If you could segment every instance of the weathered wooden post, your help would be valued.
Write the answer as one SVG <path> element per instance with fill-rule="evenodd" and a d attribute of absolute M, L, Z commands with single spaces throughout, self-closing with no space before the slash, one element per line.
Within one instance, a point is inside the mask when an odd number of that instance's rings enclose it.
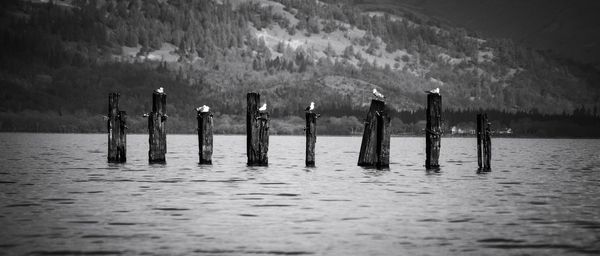
<path fill-rule="evenodd" d="M 165 155 L 167 151 L 166 138 L 166 121 L 167 117 L 166 112 L 166 93 L 154 91 L 153 94 L 152 112 L 148 116 L 149 142 L 149 163 L 166 163 Z"/>
<path fill-rule="evenodd" d="M 478 164 L 479 170 L 487 171 L 491 169 L 491 137 L 490 124 L 488 121 L 487 114 L 477 114 L 477 150 Z"/>
<path fill-rule="evenodd" d="M 358 162 L 358 166 L 368 167 L 385 168 L 389 167 L 390 137 L 391 131 L 390 129 L 391 119 L 388 114 L 387 110 L 383 101 L 377 99 L 373 99 L 366 119 Z"/>
<path fill-rule="evenodd" d="M 439 168 L 439 158 L 441 143 L 441 137 L 442 133 L 441 126 L 441 115 L 442 99 L 440 93 L 429 93 L 427 97 L 426 124 L 426 161 L 425 165 L 427 169 L 432 169 Z"/>
<path fill-rule="evenodd" d="M 198 130 L 199 152 L 199 163 L 208 165 L 212 164 L 213 140 L 213 114 L 210 112 L 205 112 L 197 111 Z"/>
<path fill-rule="evenodd" d="M 377 116 L 377 127 L 378 132 L 377 143 L 377 151 L 378 161 L 377 168 L 388 168 L 389 166 L 390 147 L 391 135 L 391 118 L 388 114 L 387 110 L 383 110 L 385 111 Z"/>
<path fill-rule="evenodd" d="M 108 114 L 107 126 L 108 130 L 108 163 L 122 163 L 126 162 L 126 111 L 119 111 L 119 101 L 120 93 L 109 93 Z"/>
<path fill-rule="evenodd" d="M 305 163 L 307 167 L 315 167 L 315 155 L 316 133 L 316 124 L 317 114 L 310 110 L 306 112 L 306 125 L 305 129 L 306 135 L 306 156 Z"/>
<path fill-rule="evenodd" d="M 476 133 L 477 131 L 477 153 L 478 169 L 482 169 L 483 160 L 482 150 L 483 132 L 483 118 L 482 114 L 477 114 Z"/>
<path fill-rule="evenodd" d="M 491 147 L 491 125 L 488 121 L 487 116 L 488 115 L 484 114 L 484 119 L 485 131 L 483 139 L 484 145 L 484 153 L 483 166 L 484 170 L 488 171 L 491 170 L 491 154 L 492 156 Z"/>
<path fill-rule="evenodd" d="M 253 92 L 247 94 L 247 156 L 248 160 L 247 164 L 250 166 L 268 166 L 269 126 L 269 114 L 266 110 L 262 111 L 259 111 L 258 106 L 260 99 L 260 94 Z"/>

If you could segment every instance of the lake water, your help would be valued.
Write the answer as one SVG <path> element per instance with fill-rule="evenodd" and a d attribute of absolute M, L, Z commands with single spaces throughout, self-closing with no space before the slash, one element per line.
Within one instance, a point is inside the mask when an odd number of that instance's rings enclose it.
<path fill-rule="evenodd" d="M 213 166 L 198 166 L 197 136 L 191 135 L 168 135 L 167 165 L 148 165 L 147 160 L 147 135 L 128 135 L 128 162 L 122 165 L 106 163 L 106 135 L 18 134 L 0 134 L 0 254 L 61 255 L 65 254 L 238 255 L 523 255 L 600 254 L 600 140 L 540 139 L 493 139 L 492 173 L 477 174 L 475 138 L 443 138 L 439 172 L 424 171 L 424 138 L 391 138 L 391 168 L 386 171 L 368 170 L 356 166 L 360 144 L 360 137 L 318 137 L 317 142 L 316 168 L 304 168 L 304 137 L 270 136 L 269 167 L 246 167 L 245 136 L 214 136 Z"/>

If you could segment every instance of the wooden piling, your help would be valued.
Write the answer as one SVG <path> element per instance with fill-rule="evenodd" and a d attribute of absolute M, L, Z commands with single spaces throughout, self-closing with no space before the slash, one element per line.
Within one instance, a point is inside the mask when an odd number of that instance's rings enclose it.
<path fill-rule="evenodd" d="M 108 112 L 107 129 L 108 127 L 108 163 L 122 163 L 126 162 L 126 111 L 119 111 L 119 100 L 120 94 L 116 93 L 109 93 Z"/>
<path fill-rule="evenodd" d="M 485 131 L 483 139 L 484 145 L 484 153 L 483 166 L 484 170 L 488 171 L 491 170 L 491 158 L 492 154 L 491 149 L 491 129 L 489 121 L 488 123 L 487 115 L 484 114 L 485 126 Z"/>
<path fill-rule="evenodd" d="M 199 152 L 199 163 L 201 164 L 212 165 L 213 140 L 213 116 L 211 112 L 205 112 L 197 111 L 198 130 Z"/>
<path fill-rule="evenodd" d="M 259 133 L 258 142 L 258 152 L 259 154 L 257 160 L 257 165 L 268 166 L 268 157 L 269 135 L 269 131 L 270 117 L 268 112 L 259 113 L 258 120 L 258 135 Z"/>
<path fill-rule="evenodd" d="M 477 151 L 478 164 L 479 170 L 488 171 L 491 169 L 491 137 L 490 124 L 488 121 L 487 114 L 477 114 L 477 147 L 478 153 Z"/>
<path fill-rule="evenodd" d="M 166 163 L 165 155 L 167 151 L 166 138 L 166 121 L 167 117 L 166 112 L 166 93 L 160 93 L 155 91 L 153 94 L 152 112 L 148 116 L 149 144 L 149 163 Z"/>
<path fill-rule="evenodd" d="M 269 124 L 270 119 L 269 114 L 267 111 L 260 112 L 258 108 L 260 101 L 260 94 L 253 92 L 247 94 L 247 157 L 248 159 L 247 164 L 250 166 L 268 166 Z"/>
<path fill-rule="evenodd" d="M 119 158 L 123 161 L 121 162 L 126 162 L 126 130 L 128 129 L 127 124 L 127 116 L 126 111 L 119 111 L 119 129 L 120 127 L 119 140 L 120 142 L 118 146 L 118 151 L 120 156 Z"/>
<path fill-rule="evenodd" d="M 306 111 L 306 125 L 305 129 L 306 135 L 306 154 L 305 163 L 307 167 L 315 167 L 315 155 L 316 133 L 316 124 L 317 114 L 311 111 Z"/>
<path fill-rule="evenodd" d="M 387 110 L 381 114 L 377 116 L 378 135 L 377 140 L 377 153 L 378 159 L 377 168 L 388 168 L 389 166 L 390 147 L 391 133 L 391 117 L 388 115 Z"/>
<path fill-rule="evenodd" d="M 440 94 L 435 93 L 431 93 L 427 95 L 426 126 L 426 160 L 425 167 L 428 169 L 434 169 L 439 168 L 439 158 L 441 143 L 441 137 L 442 133 L 441 126 L 441 119 L 442 99 Z"/>
<path fill-rule="evenodd" d="M 385 168 L 389 167 L 390 137 L 390 131 L 391 119 L 383 101 L 375 99 L 373 99 L 365 122 L 365 128 L 363 132 L 363 137 L 358 162 L 358 166 L 368 167 Z"/>
<path fill-rule="evenodd" d="M 482 150 L 482 146 L 483 130 L 483 118 L 482 114 L 477 114 L 476 126 L 477 138 L 477 154 L 478 168 L 482 170 L 482 163 L 483 165 L 482 156 L 483 158 Z"/>

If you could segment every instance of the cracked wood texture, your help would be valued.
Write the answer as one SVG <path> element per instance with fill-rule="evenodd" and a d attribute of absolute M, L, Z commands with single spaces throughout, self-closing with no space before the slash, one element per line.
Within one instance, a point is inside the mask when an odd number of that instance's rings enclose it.
<path fill-rule="evenodd" d="M 488 121 L 487 114 L 477 114 L 477 150 L 478 164 L 479 170 L 488 171 L 491 169 L 491 136 L 490 125 Z"/>
<path fill-rule="evenodd" d="M 126 162 L 126 111 L 119 111 L 119 100 L 120 94 L 116 93 L 109 93 L 108 112 L 107 128 L 108 130 L 108 154 L 107 158 L 109 163 L 122 163 Z"/>
<path fill-rule="evenodd" d="M 311 111 L 306 111 L 306 125 L 305 129 L 306 135 L 306 154 L 305 163 L 307 167 L 315 167 L 315 155 L 316 133 L 316 124 L 317 114 Z"/>
<path fill-rule="evenodd" d="M 482 170 L 482 161 L 483 157 L 482 152 L 483 130 L 483 115 L 481 114 L 477 114 L 477 120 L 476 124 L 477 134 L 477 154 L 478 168 Z"/>
<path fill-rule="evenodd" d="M 152 111 L 148 117 L 149 143 L 149 163 L 166 163 L 165 155 L 167 151 L 166 136 L 166 94 L 162 93 L 154 92 L 153 94 L 152 107 Z"/>
<path fill-rule="evenodd" d="M 483 151 L 484 155 L 483 162 L 483 166 L 484 170 L 488 171 L 491 170 L 491 158 L 492 154 L 491 149 L 492 151 L 491 144 L 491 129 L 490 124 L 488 121 L 487 116 L 488 115 L 484 114 L 485 123 L 484 124 L 485 129 L 484 127 L 483 146 L 484 150 Z"/>
<path fill-rule="evenodd" d="M 442 98 L 440 94 L 431 93 L 427 95 L 426 125 L 426 161 L 425 165 L 427 169 L 432 169 L 439 168 L 439 159 L 441 144 L 441 134 L 442 136 L 441 122 Z"/>
<path fill-rule="evenodd" d="M 212 164 L 213 142 L 213 116 L 211 112 L 203 112 L 197 111 L 198 130 L 199 152 L 199 163 L 208 165 Z"/>
<path fill-rule="evenodd" d="M 390 131 L 391 119 L 383 101 L 375 99 L 373 99 L 365 122 L 365 128 L 363 132 L 363 137 L 360 150 L 358 164 L 359 166 L 368 167 L 385 168 L 389 167 L 390 141 Z"/>
<path fill-rule="evenodd" d="M 260 101 L 260 94 L 253 92 L 247 94 L 247 157 L 248 159 L 247 164 L 250 166 L 267 166 L 268 164 L 269 127 L 269 123 L 270 119 L 268 111 L 260 112 L 258 108 Z"/>

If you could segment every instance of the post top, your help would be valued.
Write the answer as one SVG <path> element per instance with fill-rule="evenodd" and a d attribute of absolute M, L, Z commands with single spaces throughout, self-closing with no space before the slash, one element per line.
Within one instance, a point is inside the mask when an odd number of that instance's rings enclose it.
<path fill-rule="evenodd" d="M 309 110 L 304 112 L 309 115 L 320 116 L 320 114 L 318 114 L 318 113 L 314 111 Z"/>
<path fill-rule="evenodd" d="M 268 111 L 258 111 L 258 114 L 256 118 L 258 119 L 262 119 L 266 120 L 269 119 L 270 116 Z"/>
<path fill-rule="evenodd" d="M 375 110 L 384 110 L 386 108 L 385 101 L 384 101 L 377 99 L 372 99 L 371 104 L 371 108 Z"/>
<path fill-rule="evenodd" d="M 441 94 L 437 93 L 431 93 L 426 95 L 428 96 L 426 97 L 431 98 L 441 98 Z"/>

